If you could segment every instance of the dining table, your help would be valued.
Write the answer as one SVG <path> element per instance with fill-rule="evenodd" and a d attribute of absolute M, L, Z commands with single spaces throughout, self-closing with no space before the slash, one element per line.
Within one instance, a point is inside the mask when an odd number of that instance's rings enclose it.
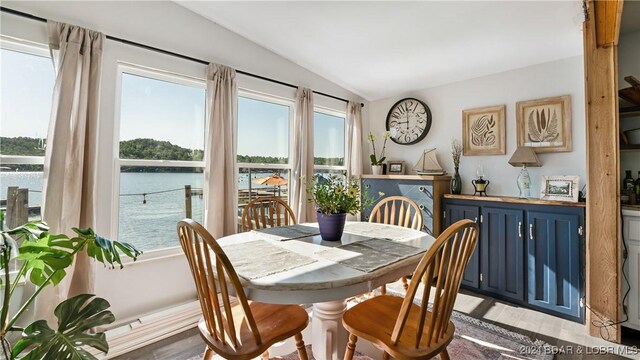
<path fill-rule="evenodd" d="M 317 223 L 309 223 L 247 231 L 217 239 L 220 245 L 231 262 L 240 279 L 247 298 L 253 301 L 278 304 L 312 304 L 311 339 L 312 351 L 316 359 L 343 359 L 348 335 L 342 324 L 342 316 L 346 309 L 348 298 L 370 292 L 381 286 L 412 273 L 424 254 L 435 241 L 433 237 L 424 232 L 397 226 L 365 222 L 347 222 L 340 241 L 326 241 L 321 238 Z"/>

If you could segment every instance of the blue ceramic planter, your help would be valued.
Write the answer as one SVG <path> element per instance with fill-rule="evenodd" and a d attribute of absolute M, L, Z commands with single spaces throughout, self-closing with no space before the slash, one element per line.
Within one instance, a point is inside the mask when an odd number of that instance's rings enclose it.
<path fill-rule="evenodd" d="M 317 211 L 317 219 L 319 227 L 320 234 L 322 239 L 326 241 L 340 241 L 342 236 L 346 219 L 346 213 L 332 214 L 327 215 Z"/>

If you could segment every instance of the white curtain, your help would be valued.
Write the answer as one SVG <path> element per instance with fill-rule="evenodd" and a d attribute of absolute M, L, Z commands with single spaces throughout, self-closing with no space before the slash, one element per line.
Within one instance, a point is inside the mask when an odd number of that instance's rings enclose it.
<path fill-rule="evenodd" d="M 207 118 L 207 143 L 209 147 L 206 158 L 204 198 L 206 203 L 205 210 L 205 226 L 215 238 L 237 233 L 237 179 L 235 166 L 236 162 L 236 133 L 235 120 L 237 112 L 237 94 L 236 73 L 234 69 L 226 66 L 215 64 L 209 64 L 207 71 L 207 95 L 208 99 Z"/>
<path fill-rule="evenodd" d="M 306 181 L 310 180 L 313 176 L 314 155 L 313 134 L 313 119 L 314 113 L 313 94 L 312 90 L 304 88 L 297 88 L 294 115 L 293 130 L 294 134 L 292 164 L 292 174 L 290 190 L 291 196 L 291 207 L 296 216 L 299 223 L 306 222 L 315 222 L 316 218 L 313 204 L 308 203 L 306 191 Z"/>
<path fill-rule="evenodd" d="M 347 171 L 347 177 L 359 177 L 362 173 L 362 125 L 361 104 L 358 102 L 349 101 L 347 105 L 346 123 L 347 139 L 346 147 Z"/>
<path fill-rule="evenodd" d="M 56 76 L 52 102 L 51 116 L 48 133 L 43 176 L 43 219 L 49 224 L 51 232 L 72 234 L 71 227 L 95 227 L 95 200 L 97 169 L 98 118 L 100 79 L 103 45 L 105 38 L 104 34 L 72 25 L 48 21 L 49 46 L 54 64 Z M 57 303 L 69 297 L 82 293 L 93 293 L 94 287 L 93 265 L 87 255 L 83 252 L 76 257 L 75 263 L 67 270 L 68 276 L 55 288 L 49 288 L 48 299 L 38 303 L 38 313 L 51 314 Z"/>

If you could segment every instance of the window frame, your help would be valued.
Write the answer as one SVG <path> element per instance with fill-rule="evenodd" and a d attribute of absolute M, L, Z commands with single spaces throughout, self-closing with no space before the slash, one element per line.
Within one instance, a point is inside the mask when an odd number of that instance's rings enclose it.
<path fill-rule="evenodd" d="M 11 37 L 4 35 L 0 35 L 0 49 L 4 49 L 17 52 L 24 53 L 24 54 L 46 58 L 52 61 L 51 66 L 53 67 L 53 61 L 48 46 L 43 44 Z M 0 154 L 0 164 L 15 165 L 44 165 L 45 156 L 34 156 L 6 155 Z M 48 135 L 48 127 L 47 127 L 44 138 L 47 139 Z M 55 68 L 54 70 L 54 86 L 55 84 Z"/>
<path fill-rule="evenodd" d="M 332 116 L 339 117 L 344 119 L 344 152 L 343 165 L 339 166 L 333 165 L 314 165 L 314 170 L 326 170 L 343 171 L 346 173 L 348 168 L 347 165 L 347 151 L 346 147 L 348 142 L 347 135 L 347 126 L 346 111 L 339 111 L 328 107 L 320 106 L 315 105 L 314 108 L 314 113 L 317 112 L 326 115 Z M 315 118 L 314 120 L 314 128 L 315 126 Z M 315 128 L 314 130 L 314 136 L 315 134 Z M 314 143 L 315 141 L 315 135 L 314 137 Z"/>
<path fill-rule="evenodd" d="M 294 108 L 295 102 L 291 99 L 282 97 L 244 88 L 238 89 L 237 100 L 241 97 L 264 102 L 272 103 L 289 107 L 288 142 L 287 164 L 248 163 L 242 163 L 237 161 L 238 154 L 236 150 L 236 164 L 235 173 L 238 174 L 241 168 L 261 169 L 282 169 L 287 171 L 290 177 L 292 169 L 291 161 L 293 153 L 293 132 Z M 238 114 L 236 114 L 235 125 L 238 130 L 236 132 L 238 137 L 239 131 L 239 123 Z M 288 201 L 290 201 L 290 191 L 288 194 Z"/>
<path fill-rule="evenodd" d="M 116 73 L 113 121 L 113 155 L 114 166 L 113 170 L 110 233 L 119 236 L 120 214 L 120 186 L 121 166 L 128 166 L 155 167 L 159 166 L 168 167 L 179 167 L 202 168 L 203 186 L 207 186 L 207 181 L 205 175 L 208 145 L 207 141 L 208 125 L 206 119 L 206 115 L 208 111 L 208 103 L 206 95 L 207 88 L 205 79 L 201 79 L 160 69 L 148 67 L 124 61 L 117 61 L 116 68 Z M 119 158 L 121 124 L 122 79 L 124 74 L 128 74 L 176 84 L 205 89 L 205 115 L 203 133 L 204 141 L 203 149 L 204 153 L 203 160 L 199 161 L 167 160 L 123 159 Z M 178 243 L 176 246 L 149 250 L 145 251 L 145 262 L 177 255 L 183 253 Z M 132 263 L 131 259 L 125 259 L 123 263 Z M 206 212 L 206 204 L 204 211 Z"/>

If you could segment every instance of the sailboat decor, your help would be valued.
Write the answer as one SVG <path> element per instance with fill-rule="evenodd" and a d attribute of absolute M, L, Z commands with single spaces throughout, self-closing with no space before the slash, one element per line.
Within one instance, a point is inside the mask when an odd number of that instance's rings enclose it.
<path fill-rule="evenodd" d="M 428 149 L 423 152 L 420 158 L 413 168 L 417 174 L 422 175 L 434 175 L 432 176 L 441 175 L 445 175 L 446 171 L 442 168 L 438 162 L 436 155 L 436 149 L 435 148 L 431 149 Z"/>

